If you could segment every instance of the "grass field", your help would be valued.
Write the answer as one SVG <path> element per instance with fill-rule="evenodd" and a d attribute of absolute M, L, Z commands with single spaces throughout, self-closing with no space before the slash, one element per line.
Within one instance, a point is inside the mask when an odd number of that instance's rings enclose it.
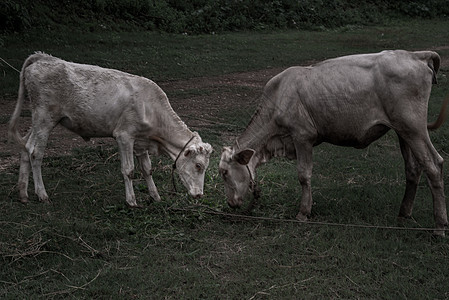
<path fill-rule="evenodd" d="M 58 140 L 53 140 L 49 146 L 55 149 L 43 162 L 44 181 L 52 203 L 48 205 L 37 202 L 33 194 L 28 205 L 19 204 L 16 184 L 18 175 L 17 155 L 6 142 L 6 136 L 0 136 L 0 172 L 0 299 L 46 298 L 101 299 L 285 299 L 361 298 L 367 299 L 449 299 L 449 239 L 435 237 L 428 231 L 403 230 L 406 228 L 433 228 L 432 197 L 425 179 L 420 183 L 412 219 L 400 225 L 402 229 L 387 229 L 398 225 L 396 218 L 405 187 L 404 167 L 395 133 L 389 133 L 366 149 L 360 150 L 323 144 L 314 149 L 313 202 L 311 224 L 300 224 L 293 221 L 299 207 L 300 187 L 297 180 L 295 162 L 278 158 L 259 168 L 258 173 L 262 196 L 249 218 L 227 207 L 217 164 L 222 147 L 240 133 L 251 117 L 264 81 L 276 70 L 291 65 L 302 65 L 340 55 L 401 48 L 411 50 L 436 49 L 444 61 L 430 99 L 429 120 L 434 120 L 445 96 L 449 94 L 449 22 L 440 20 L 393 24 L 387 27 L 347 28 L 331 31 L 246 32 L 215 35 L 186 36 L 143 32 L 131 33 L 31 32 L 27 34 L 1 36 L 0 56 L 19 70 L 25 58 L 34 51 L 43 51 L 68 60 L 114 68 L 151 78 L 164 88 L 175 109 L 192 129 L 196 130 L 215 148 L 206 177 L 205 197 L 194 201 L 186 193 L 172 194 L 170 161 L 162 157 L 153 157 L 154 177 L 163 201 L 159 203 L 151 203 L 142 177 L 137 169 L 135 182 L 136 198 L 145 203 L 143 209 L 130 209 L 125 205 L 124 188 L 116 147 L 113 143 L 78 144 L 68 153 L 58 150 Z M 16 99 L 18 74 L 1 62 L 0 125 L 3 133 Z M 444 159 L 449 161 L 449 124 L 430 134 L 435 146 Z M 24 120 L 29 123 L 29 111 L 25 111 Z"/>

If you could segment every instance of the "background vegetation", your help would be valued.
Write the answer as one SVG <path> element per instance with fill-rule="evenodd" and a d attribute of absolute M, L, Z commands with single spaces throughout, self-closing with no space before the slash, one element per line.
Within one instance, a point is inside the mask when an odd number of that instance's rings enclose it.
<path fill-rule="evenodd" d="M 323 145 L 314 149 L 314 173 L 312 181 L 314 201 L 311 220 L 329 225 L 303 224 L 292 222 L 298 210 L 300 191 L 294 162 L 280 159 L 272 161 L 259 169 L 257 177 L 263 194 L 251 215 L 262 219 L 248 219 L 227 207 L 217 168 L 221 148 L 241 132 L 251 116 L 264 81 L 262 76 L 291 65 L 304 65 L 330 57 L 399 48 L 412 50 L 435 49 L 446 62 L 449 55 L 449 21 L 441 18 L 408 20 L 375 26 L 344 26 L 313 31 L 292 29 L 286 30 L 190 35 L 128 31 L 136 24 L 110 23 L 103 29 L 87 10 L 78 28 L 72 26 L 69 19 L 36 25 L 31 16 L 20 32 L 7 31 L 1 37 L 0 56 L 18 69 L 30 53 L 40 50 L 68 60 L 118 69 L 153 79 L 166 91 L 173 106 L 191 128 L 198 131 L 215 149 L 206 178 L 204 199 L 192 200 L 184 193 L 172 194 L 169 159 L 153 157 L 154 177 L 163 199 L 161 203 L 151 203 L 142 176 L 136 168 L 135 185 L 137 198 L 145 205 L 141 210 L 127 209 L 124 199 L 124 188 L 115 144 L 106 142 L 93 145 L 80 144 L 68 154 L 61 153 L 45 158 L 43 169 L 44 181 L 52 201 L 50 206 L 37 202 L 30 183 L 31 202 L 24 206 L 17 201 L 18 165 L 0 164 L 0 299 L 60 298 L 89 299 L 95 298 L 178 299 L 293 299 L 354 298 L 399 299 L 445 299 L 449 297 L 449 240 L 435 237 L 429 232 L 385 228 L 398 225 L 396 217 L 405 187 L 404 168 L 395 134 L 391 132 L 364 150 Z M 433 228 L 432 202 L 429 189 L 424 178 L 419 187 L 412 220 L 399 225 L 405 228 Z M 2 62 L 0 66 L 0 106 L 9 108 L 15 103 L 18 84 L 18 73 Z M 449 94 L 448 64 L 443 64 L 438 75 L 439 84 L 434 86 L 429 104 L 429 120 L 434 120 L 444 97 Z M 430 134 L 434 145 L 447 162 L 449 158 L 449 125 Z M 2 147 L 0 153 L 1 162 L 13 161 L 17 154 L 11 154 Z M 1 110 L 0 126 L 5 127 L 10 117 Z M 22 118 L 29 122 L 30 111 L 25 109 Z M 53 5 L 76 5 L 69 1 L 61 1 Z M 171 2 L 155 1 L 148 4 L 165 3 L 169 8 Z M 59 140 L 50 140 L 50 147 L 59 144 Z M 6 146 L 6 136 L 0 136 L 0 142 Z M 109 30 L 116 25 L 121 31 Z"/>
<path fill-rule="evenodd" d="M 94 0 L 90 1 L 48 0 L 3 0 L 0 4 L 0 29 L 8 31 L 21 31 L 34 27 L 45 29 L 66 26 L 75 26 L 85 30 L 126 29 L 155 30 L 174 33 L 207 33 L 229 31 L 272 29 L 287 29 L 333 28 L 348 25 L 366 25 L 383 24 L 394 19 L 449 17 L 449 0 L 434 0 L 396 1 L 382 0 L 378 1 L 336 0 L 327 1 L 319 0 L 279 0 L 275 1 L 249 0 L 138 0 Z"/>

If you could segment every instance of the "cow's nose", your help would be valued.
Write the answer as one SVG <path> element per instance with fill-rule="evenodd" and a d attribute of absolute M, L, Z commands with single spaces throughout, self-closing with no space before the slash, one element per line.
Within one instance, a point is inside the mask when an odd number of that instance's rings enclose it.
<path fill-rule="evenodd" d="M 241 199 L 236 199 L 233 201 L 228 201 L 228 204 L 231 208 L 236 209 L 241 207 L 242 203 Z"/>
<path fill-rule="evenodd" d="M 238 205 L 237 204 L 228 202 L 229 207 L 233 209 L 236 209 L 240 206 Z"/>
<path fill-rule="evenodd" d="M 204 194 L 200 193 L 193 196 L 194 199 L 199 199 L 203 197 L 203 195 Z"/>

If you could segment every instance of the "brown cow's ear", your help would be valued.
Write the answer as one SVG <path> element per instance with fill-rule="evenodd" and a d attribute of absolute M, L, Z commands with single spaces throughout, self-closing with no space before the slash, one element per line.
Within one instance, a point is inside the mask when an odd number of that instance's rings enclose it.
<path fill-rule="evenodd" d="M 243 165 L 247 165 L 252 157 L 254 155 L 255 151 L 251 149 L 245 149 L 235 154 L 233 158 L 234 159 L 240 164 Z"/>

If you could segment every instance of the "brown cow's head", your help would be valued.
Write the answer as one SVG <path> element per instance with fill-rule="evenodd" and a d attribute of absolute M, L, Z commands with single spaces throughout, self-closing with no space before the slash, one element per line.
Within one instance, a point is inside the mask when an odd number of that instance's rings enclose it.
<path fill-rule="evenodd" d="M 229 206 L 233 208 L 238 208 L 243 204 L 243 200 L 248 192 L 253 181 L 253 177 L 251 169 L 248 165 L 255 152 L 253 149 L 238 150 L 237 153 L 232 147 L 224 147 L 219 165 L 219 172 L 225 183 L 225 192 Z"/>

